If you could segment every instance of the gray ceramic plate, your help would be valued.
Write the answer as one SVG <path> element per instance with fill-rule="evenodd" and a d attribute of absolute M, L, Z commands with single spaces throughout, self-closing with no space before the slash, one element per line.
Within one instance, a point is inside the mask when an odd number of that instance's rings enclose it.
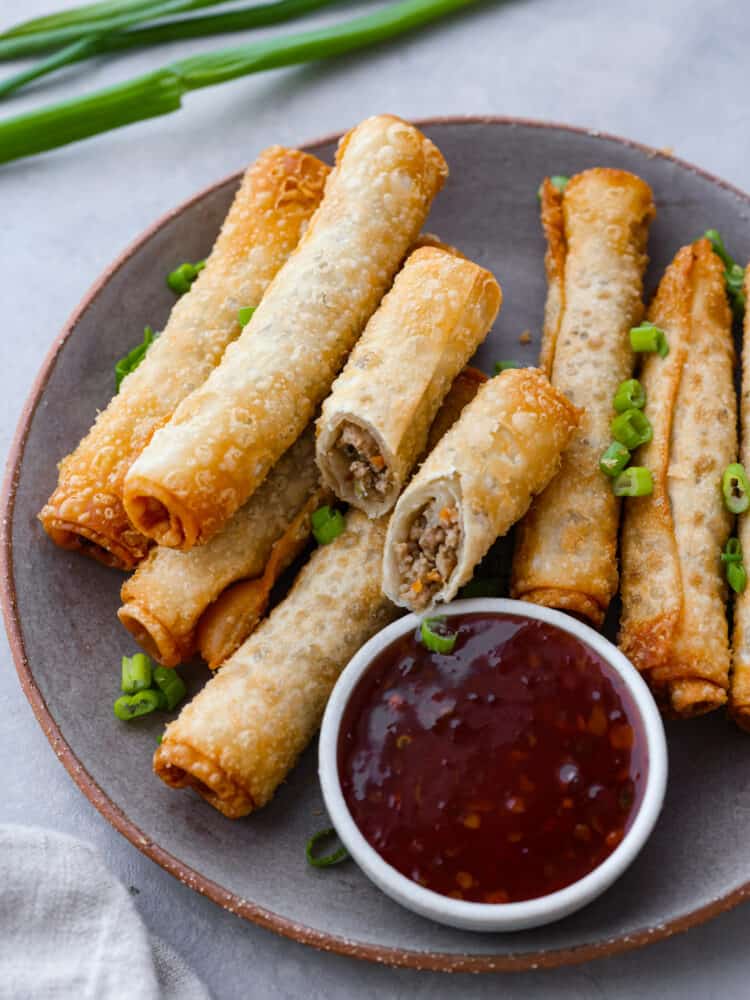
<path fill-rule="evenodd" d="M 750 853 L 746 844 L 750 811 L 750 741 L 720 715 L 669 727 L 671 770 L 666 806 L 652 838 L 635 864 L 613 888 L 587 909 L 551 927 L 508 935 L 475 935 L 440 927 L 403 910 L 379 893 L 351 863 L 320 872 L 305 865 L 304 842 L 324 823 L 313 746 L 270 805 L 248 821 L 230 822 L 189 792 L 175 793 L 150 775 L 150 760 L 163 722 L 155 718 L 127 727 L 115 721 L 110 708 L 118 687 L 120 653 L 132 651 L 132 643 L 116 620 L 120 575 L 54 547 L 34 517 L 55 484 L 57 460 L 73 448 L 113 392 L 113 363 L 138 339 L 145 324 L 162 325 L 174 300 L 163 278 L 179 261 L 204 257 L 211 245 L 238 181 L 235 176 L 207 190 L 160 221 L 134 244 L 93 288 L 53 348 L 34 387 L 16 437 L 4 496 L 5 616 L 21 682 L 54 749 L 80 788 L 123 835 L 184 882 L 240 915 L 309 944 L 378 961 L 425 968 L 484 970 L 548 966 L 579 961 L 640 945 L 692 925 L 743 899 L 750 890 Z M 498 357 L 534 361 L 538 348 L 545 288 L 536 188 L 545 173 L 569 174 L 594 165 L 618 166 L 638 173 L 653 186 L 658 212 L 650 243 L 649 291 L 675 250 L 710 226 L 719 227 L 739 261 L 750 258 L 750 198 L 688 165 L 619 139 L 559 127 L 507 120 L 456 120 L 424 123 L 451 165 L 451 180 L 437 200 L 428 227 L 497 273 L 506 297 L 498 323 L 477 359 L 487 370 Z M 308 148 L 330 161 L 336 142 L 327 139 Z M 198 665 L 187 671 L 193 691 L 204 682 L 205 671 Z M 521 348 L 517 337 L 528 327 L 534 334 L 533 344 Z"/>

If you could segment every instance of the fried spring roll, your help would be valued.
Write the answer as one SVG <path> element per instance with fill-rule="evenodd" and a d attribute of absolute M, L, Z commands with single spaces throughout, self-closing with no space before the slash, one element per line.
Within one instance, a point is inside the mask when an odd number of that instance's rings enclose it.
<path fill-rule="evenodd" d="M 185 552 L 155 546 L 122 587 L 119 619 L 146 651 L 165 666 L 173 667 L 190 658 L 196 650 L 196 630 L 205 613 L 211 623 L 204 626 L 203 639 L 215 667 L 217 655 L 222 659 L 246 638 L 264 611 L 272 585 L 310 535 L 310 515 L 322 500 L 318 471 L 314 462 L 314 436 L 312 427 L 282 457 L 253 497 L 233 516 L 221 532 L 204 545 Z"/>
<path fill-rule="evenodd" d="M 227 817 L 240 818 L 270 799 L 318 728 L 328 698 L 338 675 L 359 647 L 399 613 L 381 591 L 382 560 L 387 518 L 371 519 L 354 509 L 347 516 L 346 531 L 335 541 L 316 550 L 284 601 L 269 616 L 168 728 L 154 758 L 154 772 L 173 788 L 192 787 Z M 485 379 L 482 373 L 468 368 L 456 378 L 439 411 L 430 433 L 431 440 L 449 429 Z"/>
<path fill-rule="evenodd" d="M 559 468 L 561 456 L 578 423 L 579 412 L 538 369 L 514 369 L 488 381 L 425 461 L 398 501 L 389 525 L 384 562 L 383 590 L 393 602 L 420 613 L 438 602 L 451 600 L 497 538 L 504 534 L 526 512 L 533 496 L 547 485 Z"/>
<path fill-rule="evenodd" d="M 750 590 L 746 590 L 735 598 L 732 668 L 730 698 L 730 710 L 735 721 L 746 730 L 750 731 Z M 740 459 L 746 470 L 750 470 L 750 308 L 745 309 L 742 357 L 742 378 L 740 412 L 741 422 L 741 444 Z M 743 550 L 745 567 L 750 570 L 750 515 L 746 512 L 738 517 L 737 532 Z M 750 267 L 745 272 L 744 288 L 746 301 L 750 302 Z"/>
<path fill-rule="evenodd" d="M 502 293 L 494 277 L 485 269 L 444 249 L 426 247 L 412 253 L 356 345 L 323 406 L 317 425 L 316 458 L 323 480 L 337 496 L 375 518 L 392 509 L 427 440 L 429 429 L 452 382 L 487 334 L 500 308 Z"/>
<path fill-rule="evenodd" d="M 622 544 L 622 613 L 619 647 L 645 675 L 666 713 L 686 718 L 706 712 L 726 702 L 730 662 L 725 589 L 720 555 L 731 529 L 731 518 L 721 498 L 722 470 L 736 458 L 736 401 L 733 380 L 734 350 L 721 261 L 705 239 L 680 250 L 665 274 L 649 312 L 649 320 L 665 331 L 670 349 L 666 358 L 654 353 L 645 357 L 640 377 L 647 399 L 645 411 L 653 427 L 653 440 L 636 451 L 632 463 L 650 469 L 655 487 L 651 496 L 628 499 L 625 504 Z"/>
<path fill-rule="evenodd" d="M 240 334 L 237 312 L 241 306 L 257 306 L 267 286 L 300 239 L 301 232 L 320 201 L 329 168 L 310 154 L 275 146 L 265 151 L 246 173 L 206 265 L 189 292 L 176 302 L 165 328 L 137 370 L 129 375 L 76 450 L 61 462 L 58 485 L 39 517 L 50 538 L 66 549 L 77 549 L 108 565 L 130 570 L 145 555 L 150 541 L 132 526 L 122 503 L 123 477 L 158 428 L 167 421 L 180 402 L 204 381 L 219 362 L 228 344 Z"/>
<path fill-rule="evenodd" d="M 231 346 L 210 378 L 179 407 L 170 424 L 160 430 L 130 470 L 125 485 L 125 508 L 138 529 L 164 546 L 186 549 L 208 540 L 259 486 L 270 469 L 312 418 L 412 244 L 448 171 L 438 149 L 414 127 L 389 115 L 367 119 L 342 140 L 322 204 L 297 249 L 269 289 L 241 337 Z"/>
<path fill-rule="evenodd" d="M 645 252 L 649 225 L 654 215 L 651 190 L 641 179 L 620 170 L 597 168 L 573 177 L 561 195 L 547 180 L 542 189 L 542 220 L 548 243 L 546 262 L 549 292 L 546 304 L 541 362 L 553 384 L 574 403 L 586 409 L 581 425 L 565 455 L 560 473 L 533 506 L 520 526 L 514 559 L 512 596 L 580 614 L 600 624 L 618 583 L 616 554 L 619 507 L 608 480 L 598 469 L 599 457 L 610 442 L 612 399 L 619 383 L 630 376 L 634 363 L 627 333 L 642 318 L 642 280 L 647 260 Z"/>

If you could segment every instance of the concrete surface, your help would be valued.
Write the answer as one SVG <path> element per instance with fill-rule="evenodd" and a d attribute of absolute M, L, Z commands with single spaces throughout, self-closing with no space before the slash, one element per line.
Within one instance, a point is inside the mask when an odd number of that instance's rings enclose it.
<path fill-rule="evenodd" d="M 635 0 L 627 5 L 608 0 L 515 0 L 482 6 L 400 42 L 325 65 L 277 71 L 190 95 L 180 113 L 117 132 L 46 156 L 0 168 L 0 268 L 3 333 L 0 343 L 0 446 L 6 451 L 25 397 L 47 347 L 84 292 L 110 260 L 155 217 L 206 184 L 238 168 L 268 142 L 295 143 L 347 127 L 372 112 L 389 111 L 410 117 L 444 114 L 506 114 L 561 121 L 616 132 L 659 147 L 667 147 L 741 187 L 750 188 L 750 108 L 746 100 L 746 65 L 750 28 L 739 3 L 717 0 L 706 6 L 696 0 Z M 72 833 L 98 845 L 112 870 L 132 889 L 145 921 L 190 962 L 217 998 L 483 997 L 628 998 L 746 997 L 750 955 L 745 954 L 750 911 L 743 907 L 703 927 L 643 951 L 567 970 L 476 978 L 394 971 L 312 951 L 240 921 L 176 882 L 118 836 L 80 794 L 56 760 L 19 688 L 6 644 L 2 644 L 0 684 L 3 723 L 0 727 L 0 821 L 34 823 Z M 76 67 L 1 108 L 4 115 L 118 81 L 189 52 L 222 47 L 215 38 Z M 2 0 L 0 30 L 28 16 L 74 5 L 70 0 Z M 319 24 L 355 7 L 309 18 Z"/>

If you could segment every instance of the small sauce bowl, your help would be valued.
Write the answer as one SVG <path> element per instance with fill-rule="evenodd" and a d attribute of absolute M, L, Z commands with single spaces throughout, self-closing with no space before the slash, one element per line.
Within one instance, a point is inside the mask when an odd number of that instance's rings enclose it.
<path fill-rule="evenodd" d="M 450 629 L 451 617 L 471 615 L 510 616 L 550 626 L 566 632 L 602 661 L 623 688 L 633 728 L 639 735 L 645 774 L 622 838 L 605 858 L 580 878 L 546 894 L 507 902 L 481 902 L 449 896 L 418 883 L 385 860 L 362 833 L 347 804 L 340 773 L 340 737 L 353 693 L 361 694 L 360 683 L 378 658 L 398 640 L 418 632 L 421 618 L 410 613 L 384 629 L 361 648 L 342 673 L 331 696 L 323 719 L 319 747 L 319 774 L 325 803 L 331 820 L 347 850 L 367 876 L 388 896 L 412 911 L 446 925 L 470 930 L 491 932 L 519 930 L 551 923 L 581 908 L 601 894 L 624 872 L 640 851 L 651 832 L 662 808 L 667 776 L 667 751 L 662 721 L 651 694 L 636 670 L 616 647 L 591 628 L 569 615 L 530 603 L 494 598 L 455 601 L 438 609 Z"/>

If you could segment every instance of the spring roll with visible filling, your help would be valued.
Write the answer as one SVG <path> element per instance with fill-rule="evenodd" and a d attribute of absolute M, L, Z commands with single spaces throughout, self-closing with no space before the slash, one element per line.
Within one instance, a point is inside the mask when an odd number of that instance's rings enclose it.
<path fill-rule="evenodd" d="M 580 412 L 536 369 L 514 369 L 486 382 L 457 422 L 433 450 L 398 501 L 389 525 L 384 562 L 383 589 L 393 602 L 418 613 L 426 610 L 438 601 L 451 601 L 497 538 L 501 536 L 526 512 L 533 496 L 545 488 L 559 468 L 561 456 L 578 423 Z"/>
<path fill-rule="evenodd" d="M 186 549 L 208 540 L 257 488 L 283 452 L 296 439 L 313 416 L 419 232 L 435 195 L 448 174 L 444 159 L 434 145 L 414 127 L 389 115 L 369 118 L 344 137 L 320 207 L 299 246 L 270 287 L 241 337 L 229 348 L 217 370 L 178 409 L 169 425 L 160 430 L 132 467 L 125 484 L 125 507 L 137 528 L 161 544 Z"/>
<path fill-rule="evenodd" d="M 347 515 L 345 532 L 333 542 L 316 550 L 287 596 L 168 727 L 154 758 L 154 772 L 173 788 L 191 787 L 230 819 L 244 816 L 269 801 L 319 727 L 327 700 L 339 674 L 359 647 L 399 613 L 381 591 L 382 561 L 387 518 L 371 519 L 355 509 Z M 433 424 L 428 445 L 451 426 L 482 384 L 485 376 L 473 369 L 465 369 L 454 382 Z"/>
<path fill-rule="evenodd" d="M 622 615 L 619 642 L 621 649 L 645 675 L 666 713 L 688 718 L 709 711 L 725 702 L 730 666 L 725 586 L 720 556 L 733 522 L 722 500 L 721 483 L 723 469 L 736 459 L 736 400 L 733 379 L 734 355 L 731 312 L 726 298 L 722 263 L 705 239 L 680 250 L 665 274 L 649 312 L 649 320 L 665 331 L 670 351 L 664 359 L 655 353 L 645 357 L 640 378 L 646 393 L 645 413 L 653 426 L 653 440 L 635 451 L 632 462 L 651 470 L 654 486 L 651 496 L 626 499 L 622 539 Z"/>
<path fill-rule="evenodd" d="M 207 613 L 214 626 L 205 626 L 203 642 L 210 650 L 210 659 L 214 666 L 217 655 L 223 659 L 246 638 L 263 613 L 274 581 L 302 547 L 310 533 L 310 516 L 324 498 L 314 460 L 314 436 L 312 426 L 283 456 L 254 495 L 207 544 L 185 552 L 155 546 L 120 590 L 123 603 L 117 616 L 146 651 L 165 666 L 173 667 L 190 658 L 196 650 L 196 631 Z M 224 637 L 220 643 L 215 633 L 220 626 Z"/>
<path fill-rule="evenodd" d="M 642 317 L 642 280 L 647 261 L 645 252 L 649 225 L 654 214 L 651 190 L 645 182 L 624 171 L 596 168 L 573 177 L 561 195 L 547 179 L 542 187 L 542 220 L 548 245 L 545 261 L 548 280 L 541 363 L 554 385 L 576 404 L 586 408 L 582 423 L 563 459 L 561 472 L 534 504 L 519 529 L 514 561 L 512 591 L 514 597 L 578 613 L 600 624 L 619 582 L 616 557 L 619 507 L 608 479 L 598 468 L 600 455 L 610 443 L 611 402 L 618 385 L 632 374 L 633 356 L 629 343 L 629 331 Z"/>
<path fill-rule="evenodd" d="M 138 368 L 123 380 L 121 387 L 75 451 L 60 462 L 58 485 L 39 516 L 49 537 L 64 548 L 79 550 L 108 565 L 129 570 L 145 556 L 150 541 L 132 526 L 122 503 L 122 486 L 127 471 L 158 428 L 166 423 L 180 402 L 203 382 L 218 364 L 228 344 L 239 335 L 238 308 L 258 304 L 267 286 L 298 242 L 303 229 L 320 202 L 329 168 L 312 155 L 276 146 L 266 150 L 246 172 L 205 267 L 188 293 L 175 304 L 165 328 Z"/>
<path fill-rule="evenodd" d="M 502 297 L 501 289 L 490 272 L 448 250 L 426 247 L 412 253 L 355 347 L 324 405 L 317 426 L 316 458 L 324 482 L 341 499 L 365 511 L 370 517 L 381 516 L 392 508 L 424 447 L 433 419 L 452 382 L 484 338 L 498 313 Z"/>
<path fill-rule="evenodd" d="M 744 729 L 750 732 L 750 589 L 746 588 L 742 594 L 736 596 L 734 604 L 734 624 L 730 697 L 730 710 L 735 721 Z M 746 470 L 750 470 L 750 307 L 745 309 L 742 354 L 742 378 L 740 408 L 741 441 L 740 448 L 740 460 Z M 750 515 L 746 512 L 738 517 L 737 532 L 742 548 L 745 567 L 750 570 Z M 750 265 L 745 272 L 744 290 L 746 302 L 750 302 Z"/>

